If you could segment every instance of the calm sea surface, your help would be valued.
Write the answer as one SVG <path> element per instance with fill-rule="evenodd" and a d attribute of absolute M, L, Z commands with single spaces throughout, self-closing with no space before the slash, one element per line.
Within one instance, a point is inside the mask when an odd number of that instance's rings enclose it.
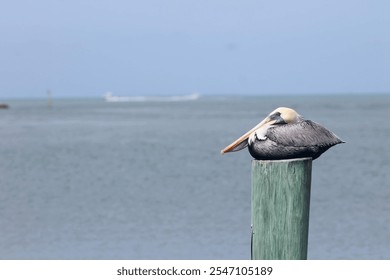
<path fill-rule="evenodd" d="M 313 169 L 309 243 L 309 259 L 390 259 L 390 95 L 290 97 L 204 98 L 191 102 L 106 103 L 101 99 L 81 100 L 54 100 L 52 109 L 47 108 L 46 100 L 8 100 L 11 109 L 0 111 L 0 259 L 250 259 L 250 183 L 251 157 L 247 151 L 220 156 L 219 151 L 256 124 L 275 108 L 281 106 L 293 107 L 303 116 L 318 122 L 333 131 L 347 143 L 332 148 L 313 163 Z"/>

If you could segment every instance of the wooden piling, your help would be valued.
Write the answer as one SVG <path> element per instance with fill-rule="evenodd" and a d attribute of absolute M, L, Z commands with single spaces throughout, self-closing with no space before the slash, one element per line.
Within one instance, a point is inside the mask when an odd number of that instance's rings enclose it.
<path fill-rule="evenodd" d="M 307 259 L 307 252 L 309 220 L 312 158 L 303 158 L 302 159 L 263 161 L 253 160 L 252 165 L 252 231 L 251 254 L 251 259 L 270 259 L 277 260 L 300 259 Z"/>

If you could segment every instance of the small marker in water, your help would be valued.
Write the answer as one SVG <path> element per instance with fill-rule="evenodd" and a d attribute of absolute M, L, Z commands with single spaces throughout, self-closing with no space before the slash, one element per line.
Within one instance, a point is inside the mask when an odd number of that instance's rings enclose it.
<path fill-rule="evenodd" d="M 51 108 L 52 106 L 52 95 L 50 90 L 47 91 L 48 99 L 48 107 Z"/>

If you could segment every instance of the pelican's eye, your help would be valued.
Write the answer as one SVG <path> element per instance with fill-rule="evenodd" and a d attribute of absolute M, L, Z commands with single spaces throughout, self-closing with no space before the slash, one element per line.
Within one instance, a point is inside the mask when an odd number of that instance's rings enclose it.
<path fill-rule="evenodd" d="M 273 124 L 286 124 L 287 122 L 281 117 L 281 113 L 280 112 L 277 112 L 273 113 L 273 114 L 269 116 L 270 121 L 273 121 Z"/>

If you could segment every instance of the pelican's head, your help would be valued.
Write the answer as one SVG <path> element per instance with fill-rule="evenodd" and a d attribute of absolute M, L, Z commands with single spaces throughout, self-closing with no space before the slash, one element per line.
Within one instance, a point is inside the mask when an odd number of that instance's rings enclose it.
<path fill-rule="evenodd" d="M 298 122 L 302 117 L 294 110 L 290 108 L 284 107 L 279 107 L 270 113 L 266 118 L 253 128 L 222 150 L 221 149 L 221 154 L 229 152 L 238 151 L 244 148 L 248 145 L 248 138 L 256 131 L 260 129 L 264 129 L 265 133 L 270 126 L 287 124 L 292 123 Z"/>
<path fill-rule="evenodd" d="M 285 124 L 294 123 L 298 121 L 301 118 L 299 114 L 294 110 L 290 108 L 284 107 L 279 107 L 269 114 L 265 120 L 263 120 L 264 124 L 268 123 L 268 124 L 272 125 Z"/>

